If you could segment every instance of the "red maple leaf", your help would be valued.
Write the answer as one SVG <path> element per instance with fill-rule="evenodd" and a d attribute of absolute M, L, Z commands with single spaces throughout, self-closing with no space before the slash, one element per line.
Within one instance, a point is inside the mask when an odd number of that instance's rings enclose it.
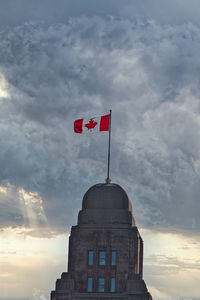
<path fill-rule="evenodd" d="M 90 119 L 89 123 L 85 124 L 85 127 L 89 130 L 93 129 L 98 123 L 96 122 L 92 119 Z"/>

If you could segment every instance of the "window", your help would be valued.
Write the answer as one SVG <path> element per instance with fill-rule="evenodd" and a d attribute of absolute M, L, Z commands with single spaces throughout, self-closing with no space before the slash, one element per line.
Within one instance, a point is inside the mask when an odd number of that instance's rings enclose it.
<path fill-rule="evenodd" d="M 93 265 L 94 252 L 90 250 L 88 253 L 88 265 L 91 266 Z"/>
<path fill-rule="evenodd" d="M 93 278 L 92 277 L 88 277 L 88 292 L 92 292 L 93 286 Z"/>
<path fill-rule="evenodd" d="M 112 279 L 111 277 L 110 291 L 111 292 L 115 292 L 116 290 L 116 281 L 114 277 Z"/>
<path fill-rule="evenodd" d="M 111 266 L 116 266 L 116 251 L 112 251 L 111 256 Z"/>
<path fill-rule="evenodd" d="M 98 292 L 104 292 L 105 290 L 105 278 L 99 278 L 98 281 Z"/>
<path fill-rule="evenodd" d="M 99 264 L 100 266 L 104 266 L 106 263 L 106 252 L 104 251 L 99 251 Z"/>

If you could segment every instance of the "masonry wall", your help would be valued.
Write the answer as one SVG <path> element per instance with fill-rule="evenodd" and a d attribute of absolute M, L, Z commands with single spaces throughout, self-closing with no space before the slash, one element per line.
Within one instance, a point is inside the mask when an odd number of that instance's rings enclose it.
<path fill-rule="evenodd" d="M 138 265 L 140 262 L 140 257 L 142 257 L 142 253 L 139 253 L 139 260 L 138 257 L 138 240 L 139 234 L 137 228 L 133 227 L 129 229 L 111 228 L 82 228 L 78 226 L 73 226 L 69 242 L 69 259 L 68 270 L 74 279 L 75 281 L 75 290 L 79 292 L 87 292 L 87 278 L 92 276 L 94 283 L 94 292 L 98 290 L 97 286 L 98 278 L 102 277 L 106 279 L 105 288 L 105 292 L 110 290 L 109 284 L 111 277 L 116 277 L 116 292 L 123 292 L 126 288 L 126 282 L 142 269 Z M 98 266 L 98 254 L 101 250 L 106 252 L 106 266 Z M 88 266 L 88 250 L 94 250 L 94 266 Z M 111 254 L 112 250 L 116 250 L 117 256 L 117 262 L 115 267 L 111 266 Z M 139 273 L 141 279 L 141 272 L 140 274 Z"/>
<path fill-rule="evenodd" d="M 106 299 L 111 300 L 153 300 L 150 295 L 142 278 L 143 266 L 143 243 L 133 217 L 132 213 L 131 204 L 125 192 L 120 186 L 113 184 L 98 184 L 88 190 L 83 199 L 82 209 L 79 213 L 78 218 L 78 225 L 72 227 L 69 242 L 68 272 L 64 272 L 61 277 L 56 282 L 56 289 L 51 294 L 51 300 L 79 300 L 83 299 L 100 300 Z M 99 251 L 104 251 L 106 255 L 106 262 L 104 266 L 99 264 Z M 113 267 L 111 264 L 111 255 L 112 251 L 116 251 L 116 263 Z M 90 250 L 93 254 L 93 265 L 88 265 L 88 256 Z M 104 290 L 99 289 L 99 279 L 105 279 Z M 88 291 L 88 278 L 92 278 L 92 290 Z M 111 291 L 111 278 L 115 278 L 115 289 Z"/>

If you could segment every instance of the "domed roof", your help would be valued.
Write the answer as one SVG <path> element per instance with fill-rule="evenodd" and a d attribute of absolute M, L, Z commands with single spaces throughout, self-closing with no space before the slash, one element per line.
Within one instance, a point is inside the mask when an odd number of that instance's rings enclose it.
<path fill-rule="evenodd" d="M 122 187 L 116 184 L 108 183 L 110 184 L 104 183 L 100 183 L 102 184 L 97 184 L 91 187 L 85 194 L 83 198 L 82 207 L 82 209 L 124 209 L 129 211 L 132 212 L 132 206 L 130 201 L 126 193 Z"/>

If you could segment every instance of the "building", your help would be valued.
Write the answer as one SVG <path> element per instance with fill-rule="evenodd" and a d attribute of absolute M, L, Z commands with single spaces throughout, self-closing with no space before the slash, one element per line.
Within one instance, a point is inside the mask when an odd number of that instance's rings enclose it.
<path fill-rule="evenodd" d="M 97 300 L 105 299 L 114 300 L 153 300 L 146 287 L 143 277 L 143 242 L 135 223 L 132 211 L 132 205 L 125 191 L 117 184 L 106 183 L 93 185 L 86 193 L 83 198 L 82 205 L 82 209 L 79 213 L 78 218 L 78 225 L 72 227 L 69 242 L 68 271 L 62 274 L 61 279 L 57 279 L 55 291 L 51 291 L 51 300 L 82 300 L 86 299 Z"/>

